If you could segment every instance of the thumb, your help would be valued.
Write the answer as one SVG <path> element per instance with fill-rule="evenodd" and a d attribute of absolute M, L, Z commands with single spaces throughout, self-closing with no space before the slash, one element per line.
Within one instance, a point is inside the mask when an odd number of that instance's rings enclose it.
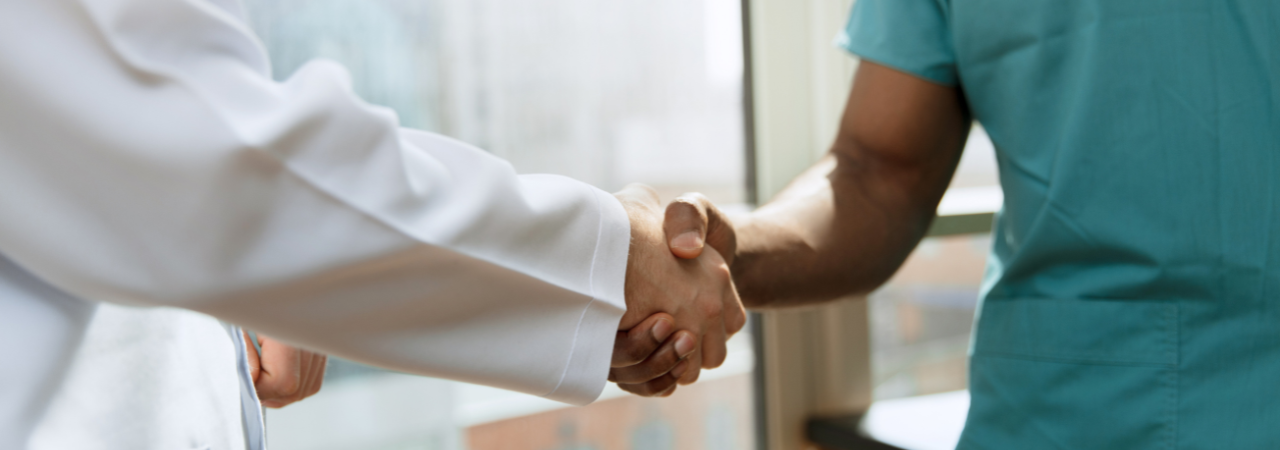
<path fill-rule="evenodd" d="M 675 256 L 686 259 L 694 259 L 700 255 L 705 244 L 706 234 L 708 225 L 705 209 L 695 202 L 682 196 L 669 204 L 666 209 L 663 226 L 670 250 Z"/>
<path fill-rule="evenodd" d="M 674 200 L 666 208 L 664 222 L 664 232 L 668 240 L 668 244 L 673 254 L 678 257 L 688 259 L 696 258 L 701 255 L 704 245 L 710 245 L 722 255 L 727 263 L 732 263 L 733 256 L 736 252 L 736 235 L 732 225 L 721 211 L 708 199 L 700 193 L 689 193 Z"/>

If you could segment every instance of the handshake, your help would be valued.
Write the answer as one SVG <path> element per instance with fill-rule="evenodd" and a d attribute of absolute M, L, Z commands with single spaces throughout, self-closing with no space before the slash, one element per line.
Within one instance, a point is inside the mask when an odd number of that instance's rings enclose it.
<path fill-rule="evenodd" d="M 729 273 L 736 247 L 736 239 L 730 224 L 710 202 L 698 194 L 683 196 L 662 209 L 658 195 L 650 187 L 634 184 L 615 194 L 628 213 L 631 224 L 631 240 L 625 284 L 627 311 L 621 320 L 615 342 L 609 379 L 628 392 L 643 396 L 669 396 L 678 385 L 696 382 L 701 369 L 719 367 L 727 357 L 726 341 L 746 324 L 746 313 Z"/>

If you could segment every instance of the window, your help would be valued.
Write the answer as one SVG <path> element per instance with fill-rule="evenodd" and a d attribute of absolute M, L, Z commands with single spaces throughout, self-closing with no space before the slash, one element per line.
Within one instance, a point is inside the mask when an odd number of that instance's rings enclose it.
<path fill-rule="evenodd" d="M 355 91 L 369 102 L 394 109 L 404 125 L 438 132 L 476 145 L 506 159 L 521 173 L 553 173 L 571 176 L 612 192 L 633 181 L 651 184 L 667 199 L 686 191 L 702 191 L 722 205 L 740 204 L 745 200 L 741 22 L 737 0 L 530 0 L 515 2 L 491 0 L 246 0 L 251 23 L 270 53 L 275 78 L 283 80 L 312 58 L 334 59 L 350 70 Z M 751 382 L 752 355 L 748 337 L 739 335 L 731 344 L 731 355 L 724 368 L 705 373 L 698 384 L 681 388 L 673 398 L 657 400 L 628 397 L 611 387 L 599 403 L 573 410 L 546 400 L 482 387 L 387 372 L 348 362 L 332 361 L 323 391 L 313 399 L 267 414 L 269 442 L 274 449 L 551 449 L 655 449 L 678 448 L 743 449 L 752 447 Z"/>
<path fill-rule="evenodd" d="M 967 388 L 967 354 L 974 314 L 991 241 L 988 233 L 927 238 L 914 251 L 902 267 L 887 284 L 869 296 L 874 397 L 880 400 L 961 390 Z M 948 202 L 964 196 L 961 201 L 985 203 L 987 210 L 998 206 L 1001 199 L 994 149 L 984 130 L 975 125 L 950 188 Z"/>

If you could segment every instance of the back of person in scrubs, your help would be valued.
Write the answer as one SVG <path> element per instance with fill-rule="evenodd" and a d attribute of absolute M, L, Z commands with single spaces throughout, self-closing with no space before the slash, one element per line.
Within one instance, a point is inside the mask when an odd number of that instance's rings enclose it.
<path fill-rule="evenodd" d="M 703 200 L 689 198 L 685 214 L 668 215 L 668 236 L 697 230 L 715 247 L 736 231 L 734 278 L 747 307 L 770 308 L 825 301 L 844 294 L 869 292 L 889 278 L 925 233 L 959 159 L 972 120 L 980 121 L 996 146 L 1005 202 L 999 213 L 971 351 L 971 406 L 960 449 L 1255 449 L 1280 447 L 1280 194 L 1280 3 L 1273 0 L 858 0 L 839 44 L 862 59 L 831 154 L 756 213 L 728 221 Z"/>

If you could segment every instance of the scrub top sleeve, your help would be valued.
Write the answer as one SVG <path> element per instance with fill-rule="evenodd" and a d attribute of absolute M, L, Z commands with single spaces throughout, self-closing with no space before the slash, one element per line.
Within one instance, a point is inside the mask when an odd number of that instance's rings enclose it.
<path fill-rule="evenodd" d="M 845 28 L 837 37 L 837 45 L 849 52 L 865 59 L 912 74 L 933 82 L 950 86 L 959 84 L 949 24 L 946 0 L 857 0 Z"/>

